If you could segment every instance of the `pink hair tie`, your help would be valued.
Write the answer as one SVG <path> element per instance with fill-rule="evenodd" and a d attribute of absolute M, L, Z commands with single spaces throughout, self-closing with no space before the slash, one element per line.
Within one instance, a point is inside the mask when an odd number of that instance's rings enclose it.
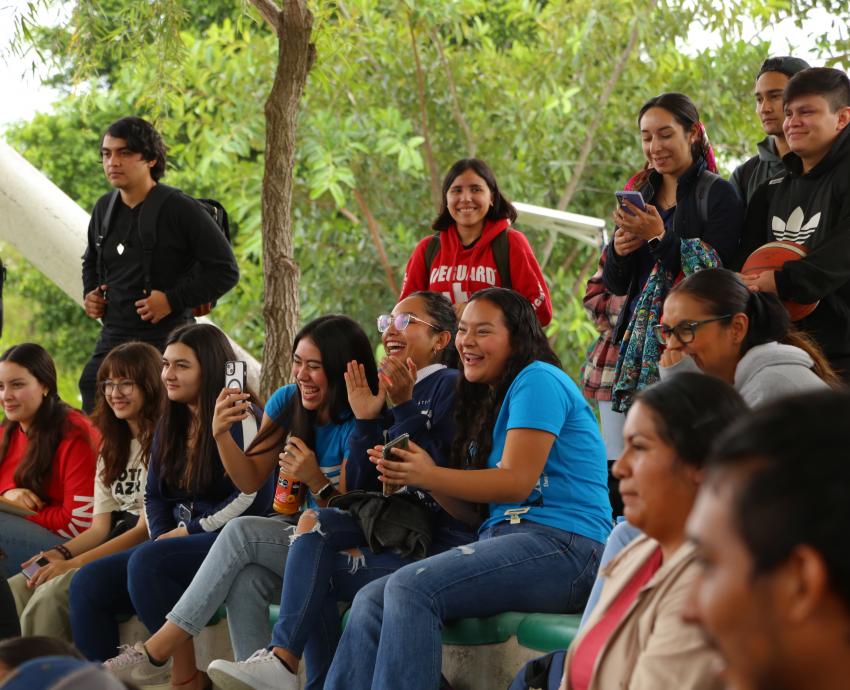
<path fill-rule="evenodd" d="M 713 148 L 709 140 L 704 124 L 700 120 L 699 125 L 699 130 L 702 137 L 704 154 L 706 160 L 707 168 L 710 172 L 717 173 L 718 171 L 716 160 Z"/>

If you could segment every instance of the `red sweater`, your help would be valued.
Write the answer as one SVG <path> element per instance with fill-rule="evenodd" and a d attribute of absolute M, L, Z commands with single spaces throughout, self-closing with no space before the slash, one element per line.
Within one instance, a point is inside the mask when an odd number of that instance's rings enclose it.
<path fill-rule="evenodd" d="M 486 221 L 480 238 L 469 247 L 464 247 L 454 224 L 441 233 L 439 251 L 432 262 L 430 276 L 426 275 L 425 253 L 432 236 L 425 237 L 416 246 L 407 264 L 400 300 L 415 291 L 428 290 L 442 293 L 454 303 L 466 303 L 471 294 L 480 289 L 502 285 L 491 247 L 492 239 L 508 226 L 508 219 Z M 511 230 L 508 235 L 511 288 L 528 298 L 534 308 L 540 322 L 544 327 L 550 322 L 552 315 L 551 298 L 540 268 L 526 237 L 519 231 Z"/>
<path fill-rule="evenodd" d="M 46 505 L 35 515 L 26 518 L 64 538 L 73 538 L 91 525 L 93 510 L 93 491 L 97 451 L 100 444 L 100 435 L 86 416 L 74 410 L 68 417 L 68 430 L 60 441 L 54 456 L 53 467 L 45 485 Z M 26 451 L 28 439 L 25 433 L 19 427 L 12 433 L 5 457 L 0 464 L 0 494 L 17 486 L 14 481 L 14 474 Z"/>

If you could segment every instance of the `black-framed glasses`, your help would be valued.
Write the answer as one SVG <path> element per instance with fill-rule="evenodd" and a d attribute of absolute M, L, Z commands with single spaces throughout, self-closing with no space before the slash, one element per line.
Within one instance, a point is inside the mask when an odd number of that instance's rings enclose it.
<path fill-rule="evenodd" d="M 129 380 L 114 381 L 110 380 L 104 380 L 100 385 L 104 395 L 109 395 L 116 391 L 121 395 L 129 395 L 132 391 L 135 385 L 135 381 Z"/>
<path fill-rule="evenodd" d="M 404 312 L 395 315 L 389 314 L 382 314 L 377 317 L 377 327 L 379 332 L 383 333 L 388 330 L 392 324 L 397 331 L 404 331 L 412 320 L 428 326 L 438 331 L 443 330 L 436 326 L 412 314 Z"/>
<path fill-rule="evenodd" d="M 698 321 L 684 321 L 671 327 L 664 324 L 656 324 L 653 328 L 656 338 L 660 344 L 666 345 L 673 334 L 681 344 L 686 344 L 691 342 L 695 339 L 696 330 L 703 325 L 714 322 L 730 319 L 734 315 L 728 314 L 721 316 L 715 317 Z"/>

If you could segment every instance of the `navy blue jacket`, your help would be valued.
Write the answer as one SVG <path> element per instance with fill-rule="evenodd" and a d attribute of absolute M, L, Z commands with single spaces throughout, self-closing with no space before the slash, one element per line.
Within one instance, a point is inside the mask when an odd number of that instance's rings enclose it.
<path fill-rule="evenodd" d="M 158 447 L 161 440 L 161 427 L 158 427 L 154 435 L 145 491 L 145 509 L 150 537 L 154 539 L 184 523 L 190 534 L 220 530 L 230 519 L 243 515 L 265 515 L 269 513 L 274 493 L 275 472 L 271 473 L 261 488 L 253 494 L 242 494 L 226 474 L 217 451 L 213 460 L 214 475 L 210 487 L 200 496 L 190 494 L 184 490 L 178 490 L 166 485 L 159 477 Z M 237 423 L 231 427 L 231 434 L 238 447 L 243 448 L 242 425 Z"/>
<path fill-rule="evenodd" d="M 457 382 L 460 371 L 450 368 L 445 368 L 434 372 L 415 385 L 411 400 L 384 411 L 381 418 L 370 420 L 356 420 L 354 431 L 349 438 L 349 454 L 346 469 L 346 485 L 348 489 L 359 488 L 370 490 L 381 490 L 381 482 L 375 478 L 374 466 L 370 461 L 366 451 L 378 444 L 383 444 L 403 433 L 408 433 L 412 441 L 427 451 L 438 465 L 448 467 L 450 462 L 450 452 L 456 429 L 453 416 Z M 472 529 L 448 515 L 433 499 L 423 493 L 424 500 L 438 515 L 438 527 L 458 532 L 469 532 L 469 542 L 475 539 Z"/>

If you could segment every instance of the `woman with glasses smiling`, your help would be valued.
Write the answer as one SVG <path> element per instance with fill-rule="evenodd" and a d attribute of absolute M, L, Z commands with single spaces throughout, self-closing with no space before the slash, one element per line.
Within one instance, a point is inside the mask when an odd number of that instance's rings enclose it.
<path fill-rule="evenodd" d="M 663 379 L 683 371 L 701 371 L 719 378 L 734 386 L 751 408 L 780 396 L 838 384 L 838 379 L 817 345 L 807 336 L 794 328 L 785 309 L 775 294 L 764 292 L 750 292 L 735 272 L 715 267 L 694 273 L 672 289 L 665 301 L 661 321 L 654 329 L 658 342 L 666 347 L 660 358 L 660 374 Z"/>
<path fill-rule="evenodd" d="M 380 539 L 380 525 L 374 527 L 367 538 L 363 524 L 351 512 L 343 513 L 333 508 L 305 512 L 299 522 L 287 559 L 280 602 L 281 613 L 269 643 L 244 662 L 212 661 L 207 673 L 219 687 L 295 688 L 297 670 L 303 655 L 307 664 L 307 690 L 322 689 L 339 638 L 338 601 L 351 601 L 361 587 L 423 556 L 444 551 L 450 547 L 471 542 L 475 538 L 470 528 L 452 517 L 427 493 L 411 488 L 402 490 L 407 498 L 425 505 L 432 526 L 430 546 L 414 553 L 389 547 L 379 552 L 368 547 Z M 351 438 L 346 477 L 365 471 L 375 474 L 366 451 L 406 433 L 416 443 L 428 449 L 439 464 L 448 465 L 455 428 L 453 417 L 456 384 L 459 372 L 453 367 L 458 359 L 452 340 L 457 327 L 454 309 L 448 299 L 434 292 L 416 292 L 401 300 L 390 314 L 379 315 L 377 322 L 387 356 L 381 361 L 378 394 L 369 389 L 363 365 L 350 361 L 345 375 L 348 397 L 357 422 Z M 389 410 L 384 403 L 388 398 L 392 405 Z M 470 510 L 470 520 L 478 517 Z"/>
<path fill-rule="evenodd" d="M 154 428 L 161 414 L 164 397 L 160 376 L 161 354 L 150 344 L 135 342 L 118 346 L 108 354 L 99 368 L 93 420 L 102 438 L 95 479 L 93 520 L 90 528 L 64 544 L 60 550 L 53 549 L 37 554 L 23 564 L 44 563 L 27 579 L 22 573 L 9 580 L 20 616 L 22 636 L 45 635 L 71 640 L 68 612 L 68 590 L 72 577 L 80 567 L 97 559 L 135 546 L 149 539 L 143 507 L 144 490 L 149 452 Z"/>

